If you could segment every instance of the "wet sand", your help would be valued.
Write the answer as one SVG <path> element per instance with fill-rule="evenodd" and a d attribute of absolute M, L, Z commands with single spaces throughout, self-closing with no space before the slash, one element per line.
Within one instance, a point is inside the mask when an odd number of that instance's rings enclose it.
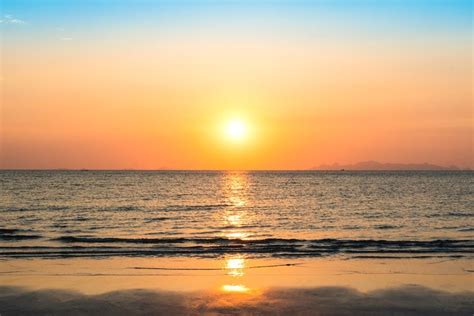
<path fill-rule="evenodd" d="M 173 258 L 44 259 L 10 259 L 0 261 L 0 314 L 28 313 L 79 314 L 115 314 L 126 311 L 130 314 L 189 314 L 214 313 L 221 314 L 260 313 L 267 314 L 296 312 L 301 314 L 336 313 L 363 313 L 463 314 L 470 315 L 474 310 L 474 281 L 472 260 L 439 258 L 425 259 L 356 259 L 348 260 L 335 258 L 307 259 L 248 259 L 238 256 L 219 259 Z"/>

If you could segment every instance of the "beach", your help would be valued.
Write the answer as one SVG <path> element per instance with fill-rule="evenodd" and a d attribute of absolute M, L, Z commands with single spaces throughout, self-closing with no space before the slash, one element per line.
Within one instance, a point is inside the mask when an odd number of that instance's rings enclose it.
<path fill-rule="evenodd" d="M 181 172 L 100 171 L 3 171 L 1 175 L 4 187 L 2 213 L 4 225 L 1 230 L 0 307 L 2 315 L 29 314 L 281 314 L 294 313 L 306 315 L 323 314 L 471 314 L 473 306 L 472 214 L 470 210 L 472 176 L 470 172 Z"/>
<path fill-rule="evenodd" d="M 160 314 L 278 314 L 295 313 L 303 315 L 334 314 L 412 314 L 469 315 L 473 307 L 472 276 L 472 260 L 407 259 L 356 259 L 352 260 L 330 259 L 257 259 L 251 260 L 236 256 L 219 260 L 213 259 L 165 258 L 147 259 L 125 258 L 103 259 L 35 259 L 2 260 L 0 274 L 0 305 L 4 315 L 25 314 L 133 314 L 141 315 L 153 313 Z"/>

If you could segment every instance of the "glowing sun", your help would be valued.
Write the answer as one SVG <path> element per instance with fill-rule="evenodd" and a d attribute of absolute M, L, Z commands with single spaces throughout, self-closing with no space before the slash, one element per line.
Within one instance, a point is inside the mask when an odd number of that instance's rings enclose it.
<path fill-rule="evenodd" d="M 244 139 L 247 133 L 247 128 L 246 124 L 243 121 L 236 119 L 229 121 L 226 126 L 226 133 L 229 138 L 233 140 L 239 140 Z"/>

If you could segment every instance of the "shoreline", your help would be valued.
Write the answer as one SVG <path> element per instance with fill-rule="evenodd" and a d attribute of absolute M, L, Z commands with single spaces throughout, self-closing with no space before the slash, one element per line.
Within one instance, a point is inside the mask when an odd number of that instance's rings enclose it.
<path fill-rule="evenodd" d="M 143 258 L 128 257 L 112 258 L 20 259 L 1 259 L 0 264 L 0 285 L 19 287 L 35 290 L 56 288 L 78 291 L 85 294 L 98 294 L 119 290 L 144 289 L 185 292 L 189 291 L 218 290 L 227 285 L 242 285 L 246 288 L 259 290 L 278 287 L 295 288 L 306 288 L 326 286 L 348 287 L 364 292 L 413 284 L 429 288 L 451 292 L 473 290 L 474 278 L 474 260 L 465 258 L 457 259 L 441 258 L 419 259 L 379 259 L 311 258 L 276 258 L 252 259 L 237 254 L 217 259 L 175 257 Z"/>
<path fill-rule="evenodd" d="M 145 315 L 150 314 L 171 315 L 288 314 L 295 313 L 299 315 L 346 314 L 472 315 L 474 308 L 474 280 L 472 259 L 349 259 L 325 258 L 313 259 L 248 259 L 244 257 L 235 256 L 220 259 L 172 258 L 40 259 L 2 259 L 0 265 L 0 314 L 5 315 L 31 314 L 80 315 Z"/>

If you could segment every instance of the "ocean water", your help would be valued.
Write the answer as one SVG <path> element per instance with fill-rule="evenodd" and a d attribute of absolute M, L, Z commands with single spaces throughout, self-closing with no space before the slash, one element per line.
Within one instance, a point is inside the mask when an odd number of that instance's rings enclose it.
<path fill-rule="evenodd" d="M 231 172 L 145 171 L 59 171 L 0 171 L 0 257 L 99 257 L 122 256 L 178 256 L 215 257 L 237 254 L 249 257 L 307 257 L 336 256 L 346 258 L 377 257 L 444 257 L 459 258 L 472 257 L 474 249 L 474 173 L 469 171 L 449 172 L 394 172 L 325 172 L 319 171 L 283 172 Z"/>

